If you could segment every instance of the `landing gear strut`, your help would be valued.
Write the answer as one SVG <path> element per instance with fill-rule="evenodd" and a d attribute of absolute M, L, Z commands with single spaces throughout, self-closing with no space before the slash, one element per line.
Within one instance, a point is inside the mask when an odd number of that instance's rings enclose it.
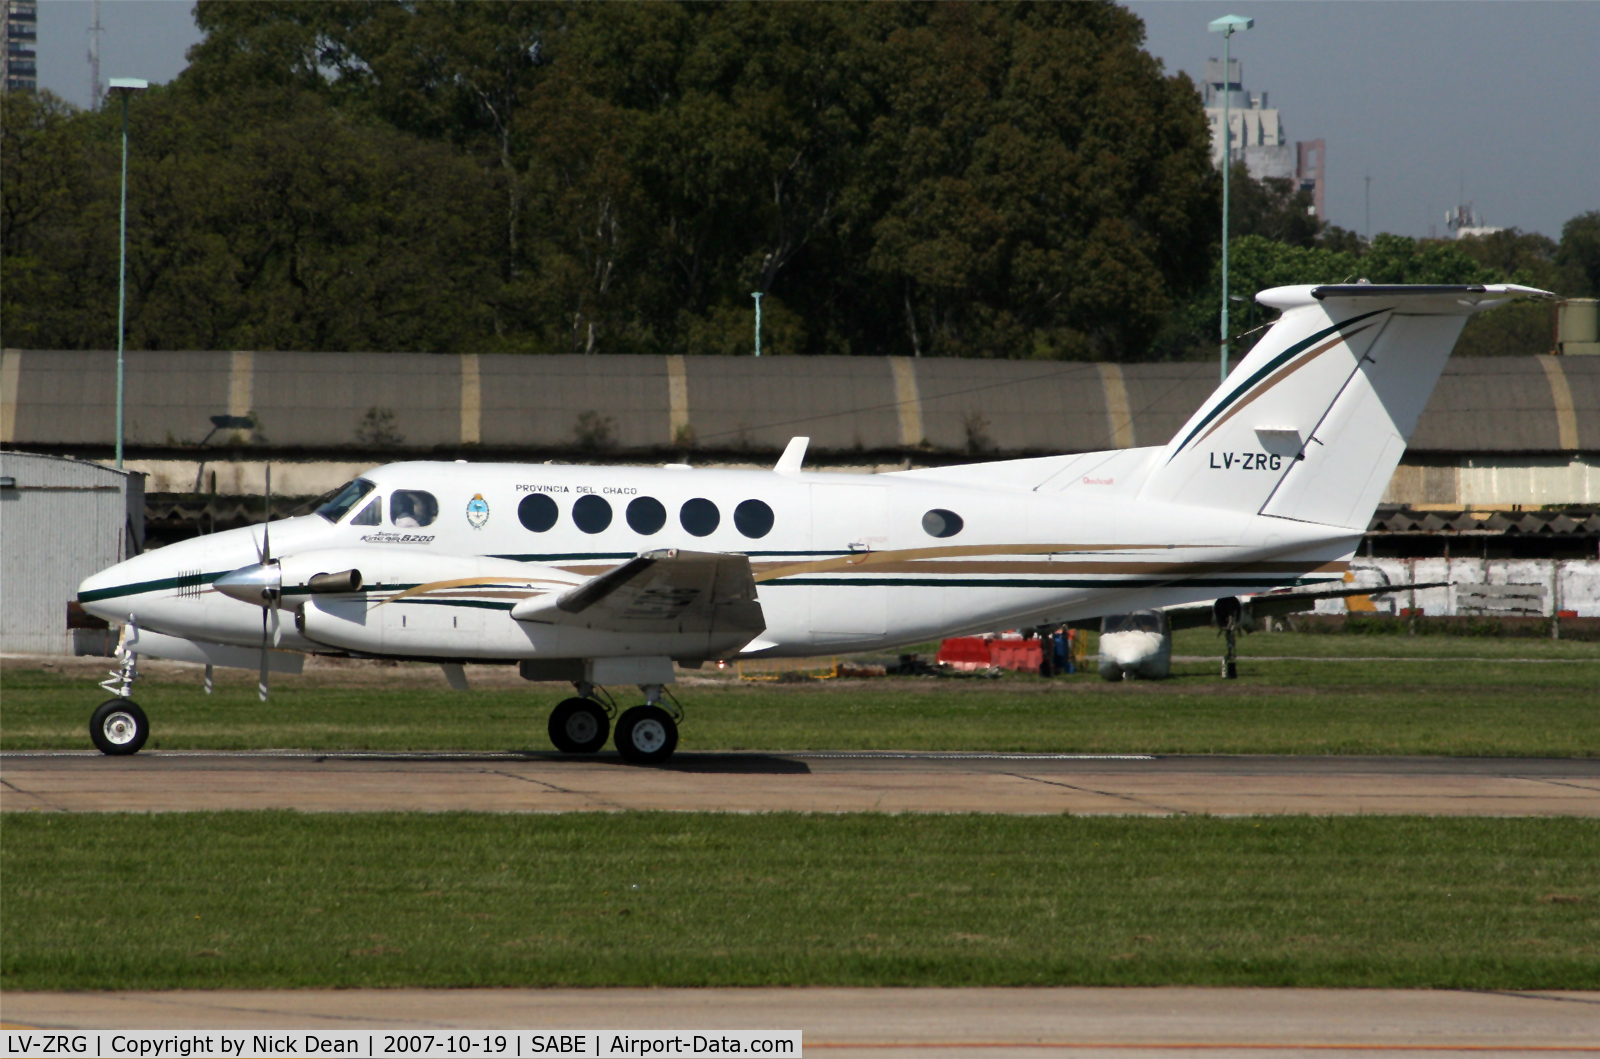
<path fill-rule="evenodd" d="M 636 764 L 655 764 L 667 760 L 675 750 L 678 740 L 678 722 L 682 717 L 682 708 L 665 693 L 662 685 L 640 685 L 646 696 L 646 704 L 632 708 L 623 713 L 617 724 L 615 741 L 618 752 L 626 761 Z M 669 702 L 673 709 L 672 713 L 660 705 L 664 701 Z"/>
<path fill-rule="evenodd" d="M 1226 650 L 1221 666 L 1221 677 L 1225 680 L 1237 679 L 1237 633 L 1242 624 L 1243 610 L 1241 603 L 1236 597 L 1223 597 L 1216 600 L 1213 605 L 1214 622 L 1225 637 Z"/>

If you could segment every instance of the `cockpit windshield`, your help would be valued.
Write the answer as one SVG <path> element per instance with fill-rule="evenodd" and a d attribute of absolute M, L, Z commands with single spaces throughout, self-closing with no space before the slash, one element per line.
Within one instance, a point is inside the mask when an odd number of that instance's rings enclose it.
<path fill-rule="evenodd" d="M 337 523 L 370 492 L 375 488 L 374 483 L 363 479 L 357 479 L 340 488 L 328 501 L 317 508 L 316 513 L 333 523 Z"/>
<path fill-rule="evenodd" d="M 1102 633 L 1115 633 L 1136 631 L 1160 634 L 1162 632 L 1160 615 L 1154 611 L 1144 611 L 1121 615 L 1107 615 L 1102 620 Z"/>

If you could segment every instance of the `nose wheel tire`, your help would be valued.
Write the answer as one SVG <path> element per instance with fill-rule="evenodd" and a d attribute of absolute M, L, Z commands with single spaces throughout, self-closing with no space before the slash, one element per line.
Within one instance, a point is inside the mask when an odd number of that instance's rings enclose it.
<path fill-rule="evenodd" d="M 101 704 L 92 715 L 89 728 L 92 742 L 103 754 L 115 756 L 133 755 L 142 748 L 149 736 L 149 722 L 143 710 L 131 699 L 113 698 Z"/>
<path fill-rule="evenodd" d="M 603 708 L 593 700 L 575 697 L 563 701 L 555 707 L 549 718 L 548 731 L 551 742 L 563 753 L 576 754 L 590 754 L 598 752 L 604 745 L 610 733 L 610 722 Z"/>
<path fill-rule="evenodd" d="M 654 705 L 642 705 L 630 709 L 623 713 L 617 724 L 615 740 L 617 750 L 624 759 L 634 764 L 653 764 L 667 760 L 675 750 L 678 740 L 677 725 L 666 711 Z"/>

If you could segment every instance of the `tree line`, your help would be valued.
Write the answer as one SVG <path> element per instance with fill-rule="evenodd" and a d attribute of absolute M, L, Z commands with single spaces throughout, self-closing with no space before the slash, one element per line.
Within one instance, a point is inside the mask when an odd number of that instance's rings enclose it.
<path fill-rule="evenodd" d="M 751 349 L 754 292 L 762 292 L 764 353 L 1136 359 L 1186 357 L 1214 349 L 1220 185 L 1196 88 L 1143 51 L 1143 23 L 1114 4 L 919 4 L 199 2 L 195 18 L 204 35 L 181 76 L 132 100 L 130 107 L 128 334 L 129 348 L 733 354 Z M 114 347 L 121 105 L 83 112 L 47 95 L 8 94 L 0 105 L 0 288 L 8 347 Z M 1236 197 L 1235 290 L 1294 272 L 1296 282 L 1340 279 L 1344 270 L 1483 277 L 1543 267 L 1595 284 L 1591 214 L 1588 257 L 1516 232 L 1508 247 L 1363 242 L 1306 217 L 1303 191 L 1244 178 Z"/>

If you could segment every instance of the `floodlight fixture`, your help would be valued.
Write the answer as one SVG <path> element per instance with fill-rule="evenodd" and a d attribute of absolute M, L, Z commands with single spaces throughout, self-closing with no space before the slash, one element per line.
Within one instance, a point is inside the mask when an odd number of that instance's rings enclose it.
<path fill-rule="evenodd" d="M 1254 19 L 1235 15 L 1226 15 L 1209 23 L 1208 28 L 1210 32 L 1230 35 L 1235 32 L 1247 30 L 1253 27 Z"/>

